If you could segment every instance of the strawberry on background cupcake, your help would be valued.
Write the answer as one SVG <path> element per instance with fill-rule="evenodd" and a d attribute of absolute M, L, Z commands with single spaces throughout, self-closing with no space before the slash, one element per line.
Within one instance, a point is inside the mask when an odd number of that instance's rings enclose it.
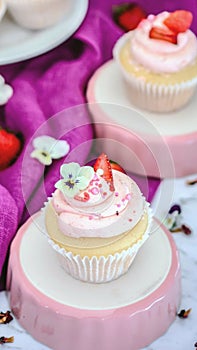
<path fill-rule="evenodd" d="M 118 40 L 114 48 L 113 53 L 114 57 L 117 62 L 126 83 L 126 90 L 133 104 L 142 109 L 158 112 L 167 112 L 179 109 L 187 103 L 193 95 L 197 84 L 197 40 L 195 34 L 189 29 L 192 22 L 192 14 L 188 11 L 178 10 L 171 13 L 165 11 L 157 15 L 149 15 L 146 19 L 142 20 L 136 29 L 125 34 Z"/>
<path fill-rule="evenodd" d="M 7 5 L 8 11 L 16 22 L 23 27 L 30 29 L 42 29 L 54 25 L 64 17 L 68 10 L 70 5 L 70 0 L 7 0 Z"/>

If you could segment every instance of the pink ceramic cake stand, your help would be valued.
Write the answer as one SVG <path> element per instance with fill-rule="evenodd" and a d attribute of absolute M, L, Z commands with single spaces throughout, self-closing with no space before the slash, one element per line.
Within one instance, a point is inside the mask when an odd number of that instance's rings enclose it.
<path fill-rule="evenodd" d="M 87 94 L 87 98 L 94 123 L 95 123 L 96 141 L 96 148 L 98 148 L 99 152 L 103 151 L 113 159 L 120 162 L 128 170 L 141 175 L 153 176 L 161 178 L 169 178 L 186 176 L 197 172 L 197 119 L 196 115 L 197 107 L 197 93 L 185 107 L 177 111 L 170 113 L 153 113 L 138 109 L 132 105 L 129 95 L 117 65 L 115 61 L 111 60 L 99 68 L 90 80 L 88 85 Z"/>
<path fill-rule="evenodd" d="M 9 264 L 7 285 L 10 292 L 10 303 L 12 311 L 20 323 L 34 338 L 55 350 L 63 350 L 67 349 L 78 350 L 134 350 L 142 348 L 153 341 L 164 333 L 175 319 L 180 300 L 180 267 L 176 247 L 170 233 L 157 221 L 153 220 L 152 234 L 142 247 L 127 274 L 116 280 L 105 284 L 90 284 L 78 281 L 67 274 L 59 265 L 57 261 L 57 256 L 42 233 L 44 229 L 44 214 L 40 212 L 27 221 L 19 231 L 12 243 Z"/>

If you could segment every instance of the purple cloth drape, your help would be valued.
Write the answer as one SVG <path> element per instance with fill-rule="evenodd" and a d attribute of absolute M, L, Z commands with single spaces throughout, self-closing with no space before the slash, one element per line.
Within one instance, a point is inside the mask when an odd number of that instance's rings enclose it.
<path fill-rule="evenodd" d="M 0 67 L 0 72 L 5 78 L 6 82 L 12 86 L 14 90 L 13 96 L 5 106 L 0 107 L 0 125 L 22 133 L 24 140 L 23 150 L 16 162 L 6 170 L 0 171 L 0 275 L 12 239 L 16 233 L 17 227 L 30 215 L 41 208 L 45 199 L 53 192 L 55 183 L 59 175 L 59 168 L 63 160 L 55 160 L 51 166 L 46 168 L 36 160 L 29 157 L 32 150 L 32 139 L 38 135 L 49 135 L 67 140 L 70 144 L 71 151 L 65 160 L 84 163 L 90 150 L 93 131 L 88 114 L 84 106 L 85 98 L 85 90 L 89 79 L 96 69 L 107 60 L 111 58 L 113 45 L 122 32 L 113 21 L 111 13 L 112 4 L 123 2 L 115 0 L 91 0 L 86 18 L 81 26 L 75 34 L 61 45 L 53 50 L 38 57 L 21 62 Z M 137 1 L 149 13 L 157 13 L 164 9 L 173 10 L 180 8 L 192 10 L 194 17 L 192 29 L 197 32 L 197 5 L 196 0 L 162 1 L 148 0 L 150 1 L 141 0 Z M 149 180 L 149 200 L 151 199 L 158 184 L 158 180 Z M 143 181 L 139 180 L 139 184 L 143 186 Z M 44 176 L 44 186 L 42 180 Z M 53 115 L 57 116 L 51 119 Z"/>

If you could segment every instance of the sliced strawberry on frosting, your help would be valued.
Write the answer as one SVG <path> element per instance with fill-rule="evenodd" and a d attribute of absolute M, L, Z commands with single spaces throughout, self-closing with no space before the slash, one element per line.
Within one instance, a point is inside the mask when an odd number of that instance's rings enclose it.
<path fill-rule="evenodd" d="M 97 159 L 94 165 L 94 169 L 100 176 L 104 178 L 107 183 L 109 183 L 110 192 L 115 190 L 113 182 L 113 178 L 111 165 L 109 160 L 106 154 L 102 153 Z"/>
<path fill-rule="evenodd" d="M 167 41 L 174 44 L 177 44 L 177 33 L 176 33 L 172 31 L 166 27 L 167 28 L 159 27 L 155 27 L 157 26 L 153 27 L 152 27 L 151 31 L 150 29 L 149 37 L 153 39 L 155 39 Z"/>
<path fill-rule="evenodd" d="M 169 14 L 169 16 L 164 20 L 164 24 L 172 31 L 178 34 L 179 33 L 184 32 L 190 28 L 193 18 L 193 16 L 191 12 L 183 10 L 178 10 Z"/>
<path fill-rule="evenodd" d="M 125 174 L 126 174 L 125 170 L 117 163 L 111 160 L 110 159 L 111 168 L 115 170 L 119 171 Z"/>

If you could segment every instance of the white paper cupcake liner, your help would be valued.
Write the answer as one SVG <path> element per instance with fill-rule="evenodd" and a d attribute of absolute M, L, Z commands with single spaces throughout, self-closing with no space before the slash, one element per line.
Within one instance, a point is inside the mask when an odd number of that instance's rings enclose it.
<path fill-rule="evenodd" d="M 175 84 L 171 84 L 171 85 L 147 83 L 147 82 L 143 80 L 143 77 L 136 77 L 129 72 L 125 69 L 120 61 L 119 55 L 120 51 L 125 43 L 129 38 L 131 34 L 127 33 L 122 36 L 117 42 L 114 47 L 113 52 L 113 56 L 119 67 L 123 77 L 126 84 L 126 88 L 125 91 L 131 102 L 133 104 L 139 108 L 155 112 L 169 112 L 174 111 L 182 107 L 187 104 L 193 95 L 196 89 L 197 83 L 197 75 L 192 79 Z"/>
<path fill-rule="evenodd" d="M 7 7 L 9 12 L 15 21 L 20 25 L 26 28 L 31 29 L 40 29 L 48 27 L 57 23 L 67 12 L 70 6 L 70 0 L 7 0 Z"/>
<path fill-rule="evenodd" d="M 55 251 L 57 255 L 59 262 L 66 272 L 75 278 L 85 282 L 96 283 L 101 283 L 108 282 L 112 280 L 116 279 L 127 272 L 133 261 L 138 251 L 144 243 L 148 238 L 150 234 L 150 227 L 152 220 L 152 211 L 148 203 L 147 204 L 146 209 L 148 213 L 148 223 L 147 228 L 142 237 L 139 241 L 126 250 L 107 257 L 102 256 L 98 257 L 94 256 L 90 258 L 86 256 L 82 258 L 80 255 L 74 255 L 63 248 L 61 248 L 53 241 L 45 231 L 48 242 Z"/>
<path fill-rule="evenodd" d="M 139 108 L 144 109 L 155 112 L 171 112 L 179 109 L 188 103 L 195 91 L 197 82 L 194 78 L 191 82 L 185 82 L 180 84 L 167 86 L 168 85 L 159 85 L 148 83 L 141 81 L 134 77 L 129 78 L 125 76 L 126 88 L 126 92 L 129 97 L 130 101 Z"/>

